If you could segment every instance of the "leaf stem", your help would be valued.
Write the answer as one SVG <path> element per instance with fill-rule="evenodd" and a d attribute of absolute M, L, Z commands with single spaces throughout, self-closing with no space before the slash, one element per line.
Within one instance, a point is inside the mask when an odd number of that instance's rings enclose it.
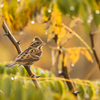
<path fill-rule="evenodd" d="M 64 24 L 62 22 L 62 24 L 65 28 L 71 32 L 83 43 L 91 52 L 92 54 L 93 52 L 92 50 L 85 41 L 74 31 L 68 27 Z"/>

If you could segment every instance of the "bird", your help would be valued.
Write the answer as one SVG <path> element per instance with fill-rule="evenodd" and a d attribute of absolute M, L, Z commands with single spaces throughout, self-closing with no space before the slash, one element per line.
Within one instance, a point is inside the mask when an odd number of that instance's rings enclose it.
<path fill-rule="evenodd" d="M 28 47 L 22 52 L 18 55 L 12 63 L 5 65 L 5 67 L 12 67 L 17 64 L 19 65 L 28 66 L 30 67 L 32 65 L 40 59 L 42 55 L 42 48 L 44 44 L 45 46 L 45 43 L 37 36 L 36 35 L 33 39 L 33 40 L 29 46 L 30 47 Z"/>

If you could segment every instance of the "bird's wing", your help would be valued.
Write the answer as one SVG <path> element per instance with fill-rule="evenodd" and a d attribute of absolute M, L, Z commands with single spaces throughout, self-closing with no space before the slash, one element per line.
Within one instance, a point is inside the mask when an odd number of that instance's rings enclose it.
<path fill-rule="evenodd" d="M 39 60 L 39 56 L 35 55 L 35 51 L 36 53 L 35 49 L 33 49 L 29 47 L 30 48 L 25 49 L 22 53 L 19 54 L 15 60 L 17 62 L 24 62 L 31 61 L 35 61 Z M 32 55 L 31 53 L 32 51 Z"/>

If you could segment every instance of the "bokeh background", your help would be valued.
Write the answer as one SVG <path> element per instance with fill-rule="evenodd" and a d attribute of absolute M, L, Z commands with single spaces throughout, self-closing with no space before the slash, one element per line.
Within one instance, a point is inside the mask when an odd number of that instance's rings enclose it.
<path fill-rule="evenodd" d="M 76 64 L 72 67 L 68 68 L 70 73 L 71 78 L 78 78 L 83 79 L 96 80 L 100 78 L 100 74 L 98 66 L 95 60 L 94 55 L 90 53 L 93 58 L 94 62 L 92 63 L 87 60 L 84 56 L 80 54 L 80 58 Z M 13 34 L 18 41 L 19 41 L 20 39 L 21 43 L 20 45 L 22 50 L 23 50 L 29 46 L 31 42 L 34 37 L 35 36 L 39 36 L 43 41 L 47 43 L 48 46 L 49 45 L 56 46 L 54 41 L 53 40 L 48 43 L 47 42 L 47 38 L 48 36 L 45 32 L 44 24 L 40 24 L 36 23 L 32 24 L 30 20 L 29 22 L 25 28 L 24 28 L 23 32 L 17 33 L 19 34 Z M 0 28 L 0 62 L 9 62 L 14 60 L 18 54 L 10 40 L 5 36 L 3 36 L 5 33 L 3 29 L 4 28 Z M 50 71 L 52 67 L 51 56 L 51 49 L 49 48 L 45 45 L 43 48 L 43 54 L 41 58 L 38 62 L 34 64 L 34 66 L 44 68 L 42 69 L 48 70 Z M 89 35 L 85 30 L 84 25 L 83 27 L 82 23 L 78 23 L 78 25 L 72 29 L 79 35 L 80 35 L 83 40 L 90 46 L 91 46 L 90 36 Z M 66 48 L 84 46 L 84 45 L 77 37 L 73 36 L 65 45 Z M 99 59 L 100 57 L 100 35 L 99 33 L 94 36 L 95 51 L 96 50 Z M 65 16 L 62 18 L 62 22 L 68 26 L 70 25 L 71 19 L 69 17 Z M 96 30 L 95 25 L 94 27 L 91 23 L 91 30 L 94 31 Z M 93 71 L 91 75 L 91 71 L 95 66 L 94 73 Z"/>

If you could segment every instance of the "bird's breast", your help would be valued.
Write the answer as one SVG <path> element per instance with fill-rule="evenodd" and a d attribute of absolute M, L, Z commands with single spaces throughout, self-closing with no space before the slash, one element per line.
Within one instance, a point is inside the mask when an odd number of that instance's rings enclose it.
<path fill-rule="evenodd" d="M 41 56 L 42 55 L 42 51 L 40 50 L 39 49 L 36 53 L 36 55 Z"/>

